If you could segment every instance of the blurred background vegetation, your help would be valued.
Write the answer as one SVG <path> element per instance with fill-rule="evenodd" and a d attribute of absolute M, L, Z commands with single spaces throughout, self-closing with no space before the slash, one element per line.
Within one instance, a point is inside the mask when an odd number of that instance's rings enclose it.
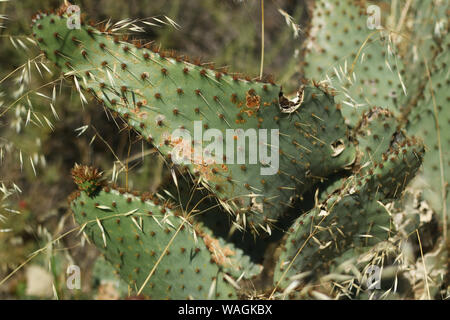
<path fill-rule="evenodd" d="M 126 295 L 127 290 L 98 257 L 98 252 L 74 232 L 58 238 L 75 227 L 66 199 L 75 188 L 69 172 L 75 163 L 90 164 L 105 171 L 105 176 L 122 184 L 127 175 L 129 187 L 143 191 L 155 191 L 165 173 L 164 162 L 153 149 L 135 134 L 107 117 L 102 108 L 91 100 L 83 106 L 86 112 L 81 112 L 80 96 L 73 92 L 71 83 L 58 78 L 59 71 L 40 58 L 35 59 L 39 52 L 29 39 L 31 17 L 35 12 L 59 7 L 63 0 L 11 0 L 0 2 L 0 111 L 0 281 L 12 273 L 10 278 L 0 285 L 0 299 L 55 298 L 63 299 L 78 298 L 118 298 Z M 83 14 L 95 21 L 118 21 L 122 19 L 155 17 L 167 22 L 166 16 L 177 22 L 180 29 L 169 24 L 146 28 L 146 32 L 135 37 L 160 43 L 163 48 L 174 49 L 191 57 L 197 57 L 206 62 L 214 62 L 216 66 L 229 66 L 231 71 L 244 73 L 254 77 L 259 76 L 261 57 L 261 2 L 256 0 L 198 0 L 194 1 L 164 0 L 79 0 L 71 2 L 80 6 Z M 303 29 L 308 18 L 307 7 L 312 1 L 286 0 L 265 0 L 265 47 L 264 74 L 272 74 L 288 93 L 299 85 L 299 49 L 304 38 Z M 76 263 L 81 269 L 82 290 L 68 290 L 66 286 L 66 267 Z"/>

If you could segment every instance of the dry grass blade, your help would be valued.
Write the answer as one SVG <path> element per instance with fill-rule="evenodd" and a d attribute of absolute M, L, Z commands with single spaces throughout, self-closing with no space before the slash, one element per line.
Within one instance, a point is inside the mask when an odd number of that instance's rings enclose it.
<path fill-rule="evenodd" d="M 426 264 L 423 253 L 422 245 L 419 233 L 417 229 L 416 230 L 417 237 L 418 239 L 421 256 L 423 263 L 424 272 L 424 276 L 427 292 L 428 300 L 431 300 L 430 290 L 428 282 L 428 273 L 426 268 Z"/>

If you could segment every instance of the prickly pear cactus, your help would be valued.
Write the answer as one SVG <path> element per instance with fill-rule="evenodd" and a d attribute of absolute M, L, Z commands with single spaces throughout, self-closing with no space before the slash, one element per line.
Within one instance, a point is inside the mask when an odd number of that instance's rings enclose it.
<path fill-rule="evenodd" d="M 339 108 L 334 102 L 332 93 L 323 88 L 312 86 L 301 87 L 296 102 L 287 101 L 282 95 L 280 87 L 274 84 L 254 81 L 184 61 L 182 57 L 168 55 L 148 46 L 133 45 L 109 34 L 85 25 L 78 30 L 71 30 L 66 27 L 67 15 L 42 14 L 36 17 L 33 30 L 40 47 L 47 57 L 61 67 L 66 74 L 72 75 L 80 94 L 82 87 L 97 98 L 100 102 L 125 119 L 166 157 L 173 158 L 178 155 L 174 150 L 187 149 L 188 153 L 186 165 L 219 200 L 228 211 L 234 213 L 239 224 L 255 230 L 262 228 L 270 233 L 270 224 L 274 223 L 294 196 L 302 194 L 323 178 L 353 163 L 355 154 Z M 223 150 L 205 148 L 204 152 L 197 152 L 197 147 L 202 144 L 202 133 L 197 137 L 197 132 L 208 128 L 215 128 L 209 139 L 226 139 L 218 134 L 226 132 L 227 147 L 235 148 L 236 139 L 237 152 L 227 150 L 227 157 L 223 157 Z M 256 135 L 255 128 L 259 128 L 259 145 L 253 144 L 245 148 L 246 136 Z M 187 130 L 194 139 L 181 138 L 174 132 L 178 129 Z M 240 158 L 240 154 L 249 160 L 246 165 Z M 259 154 L 259 163 L 253 156 Z"/>
<path fill-rule="evenodd" d="M 309 34 L 305 43 L 303 71 L 306 77 L 321 81 L 303 82 L 294 100 L 288 100 L 278 85 L 237 75 L 189 60 L 182 56 L 137 41 L 130 42 L 111 31 L 84 24 L 78 29 L 68 28 L 64 5 L 56 14 L 39 13 L 33 20 L 33 34 L 42 52 L 73 80 L 82 102 L 88 94 L 125 121 L 158 150 L 169 163 L 175 184 L 164 190 L 178 205 L 158 194 L 141 194 L 109 186 L 103 181 L 99 170 L 77 165 L 72 173 L 79 190 L 70 198 L 70 205 L 84 235 L 100 250 L 131 289 L 154 299 L 235 299 L 242 296 L 241 282 L 269 275 L 275 289 L 294 290 L 302 281 L 316 283 L 321 276 L 332 274 L 343 262 L 384 246 L 392 246 L 391 237 L 396 231 L 390 205 L 399 198 L 426 158 L 422 178 L 429 186 L 424 195 L 436 210 L 442 210 L 446 220 L 447 191 L 448 137 L 445 125 L 449 122 L 446 89 L 448 85 L 448 38 L 430 39 L 435 46 L 426 93 L 406 97 L 407 89 L 424 87 L 422 79 L 402 78 L 411 55 L 397 56 L 396 41 L 385 17 L 378 21 L 378 13 L 388 13 L 391 8 L 383 1 L 338 1 L 320 0 L 315 2 Z M 319 185 L 314 204 L 300 210 L 307 213 L 289 220 L 294 222 L 281 242 L 281 253 L 272 269 L 262 271 L 268 264 L 256 263 L 250 251 L 263 251 L 260 256 L 267 255 L 269 245 L 256 246 L 264 241 L 259 231 L 282 230 L 279 221 L 289 208 L 300 211 L 296 200 Z M 203 193 L 195 196 L 176 180 L 175 167 L 186 173 L 185 178 Z M 201 201 L 206 194 L 220 204 L 221 210 L 211 210 L 215 203 Z M 252 242 L 236 231 L 245 231 L 245 227 L 252 230 Z M 232 213 L 232 221 L 223 218 L 223 210 Z M 227 231 L 237 232 L 237 237 L 225 237 Z M 425 141 L 424 145 L 413 134 Z"/>
<path fill-rule="evenodd" d="M 311 279 L 315 279 L 319 276 L 331 272 L 335 266 L 337 258 L 354 250 L 363 251 L 387 239 L 393 231 L 390 213 L 383 204 L 401 196 L 403 189 L 414 176 L 421 164 L 424 151 L 423 146 L 414 139 L 408 138 L 393 125 L 395 119 L 387 110 L 373 109 L 365 114 L 356 131 L 364 134 L 359 136 L 359 145 L 363 147 L 358 170 L 354 175 L 347 178 L 342 189 L 330 195 L 327 200 L 296 221 L 291 228 L 286 240 L 275 271 L 275 284 L 281 288 L 285 288 L 304 272 Z M 368 150 L 367 145 L 371 145 L 373 149 Z"/>
<path fill-rule="evenodd" d="M 429 67 L 429 75 L 423 94 L 413 106 L 408 118 L 408 122 L 407 127 L 408 131 L 420 137 L 424 140 L 427 151 L 424 162 L 423 171 L 416 183 L 423 190 L 424 196 L 430 204 L 433 209 L 438 213 L 440 218 L 443 223 L 443 228 L 448 230 L 449 213 L 447 208 L 450 203 L 448 195 L 449 191 L 450 172 L 449 168 L 450 162 L 450 133 L 449 129 L 450 119 L 450 112 L 448 105 L 450 98 L 448 91 L 449 81 L 450 83 L 448 68 L 449 56 L 448 51 L 450 43 L 447 36 L 442 45 L 444 51 L 436 57 L 433 65 Z"/>
<path fill-rule="evenodd" d="M 400 45 L 404 47 L 404 53 L 402 59 L 407 67 L 415 72 L 405 72 L 405 84 L 409 91 L 409 96 L 403 112 L 407 114 L 417 105 L 419 99 L 423 99 L 424 92 L 428 90 L 426 87 L 428 83 L 427 70 L 427 63 L 429 68 L 434 68 L 435 59 L 445 48 L 447 42 L 448 44 L 448 18 L 450 7 L 449 1 L 431 0 L 424 1 L 416 1 L 411 4 L 410 13 L 408 18 L 410 22 L 406 25 L 408 36 L 399 38 L 401 41 Z"/>
<path fill-rule="evenodd" d="M 314 8 L 311 14 L 312 19 L 304 49 L 303 71 L 306 78 L 322 79 L 326 83 L 337 90 L 336 101 L 342 105 L 342 112 L 348 124 L 355 126 L 359 120 L 362 113 L 374 106 L 384 107 L 399 115 L 401 110 L 402 102 L 406 97 L 402 76 L 404 69 L 402 62 L 397 56 L 389 31 L 384 28 L 382 17 L 387 16 L 380 11 L 386 6 L 374 1 L 344 1 L 320 0 L 314 2 Z"/>
<path fill-rule="evenodd" d="M 104 254 L 106 259 L 110 262 L 123 279 L 137 292 L 144 286 L 142 293 L 153 299 L 225 299 L 236 298 L 235 288 L 230 284 L 232 277 L 224 273 L 223 268 L 239 268 L 239 261 L 234 261 L 235 252 L 189 221 L 169 203 L 165 203 L 156 196 L 126 192 L 122 189 L 117 190 L 107 186 L 101 187 L 98 179 L 99 186 L 92 194 L 85 191 L 86 176 L 98 176 L 97 170 L 87 167 L 76 167 L 73 171 L 74 179 L 80 190 L 73 195 L 70 203 L 76 219 L 85 234 Z M 146 283 L 147 277 L 152 275 Z"/>

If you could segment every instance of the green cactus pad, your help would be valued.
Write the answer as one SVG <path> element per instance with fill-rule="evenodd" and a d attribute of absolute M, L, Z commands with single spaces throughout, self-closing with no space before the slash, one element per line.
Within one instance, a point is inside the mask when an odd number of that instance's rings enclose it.
<path fill-rule="evenodd" d="M 305 45 L 304 72 L 305 77 L 324 81 L 339 92 L 335 102 L 342 104 L 342 113 L 350 125 L 355 126 L 359 120 L 361 114 L 373 106 L 385 107 L 398 116 L 402 101 L 406 98 L 403 88 L 401 78 L 404 69 L 401 61 L 397 58 L 393 44 L 390 40 L 389 33 L 383 29 L 369 29 L 367 22 L 369 18 L 366 11 L 373 2 L 348 0 L 343 1 L 319 0 L 314 2 L 311 25 Z M 383 6 L 378 3 L 380 10 L 381 17 L 384 17 Z"/>
<path fill-rule="evenodd" d="M 375 201 L 367 202 L 357 194 L 330 198 L 323 207 L 316 208 L 300 218 L 293 224 L 283 247 L 274 275 L 275 284 L 280 288 L 285 288 L 294 280 L 296 275 L 305 272 L 309 272 L 308 279 L 315 279 L 320 275 L 326 274 L 334 265 L 334 260 L 353 247 L 367 247 L 387 239 L 391 230 L 391 222 L 389 213 L 382 205 Z M 301 250 L 297 257 L 294 256 Z"/>
<path fill-rule="evenodd" d="M 405 47 L 403 60 L 409 71 L 405 73 L 405 85 L 409 89 L 410 95 L 405 110 L 405 114 L 409 114 L 412 108 L 416 106 L 419 100 L 423 98 L 424 91 L 428 90 L 426 87 L 428 82 L 426 60 L 429 67 L 434 71 L 435 67 L 436 57 L 442 52 L 448 49 L 448 18 L 450 10 L 450 5 L 448 1 L 434 0 L 424 0 L 411 2 L 411 7 L 409 11 L 410 16 L 408 17 L 409 23 L 406 27 L 410 29 L 409 31 L 411 35 L 407 37 L 400 37 L 400 40 L 405 43 L 400 45 Z"/>
<path fill-rule="evenodd" d="M 407 131 L 423 138 L 426 148 L 426 154 L 423 169 L 415 184 L 421 187 L 425 198 L 441 220 L 442 223 L 446 219 L 442 216 L 446 213 L 447 225 L 450 215 L 448 208 L 450 202 L 449 198 L 450 164 L 450 132 L 449 128 L 450 120 L 450 112 L 449 105 L 450 97 L 448 88 L 450 82 L 448 68 L 449 57 L 448 50 L 449 46 L 446 44 L 447 49 L 436 58 L 434 67 L 428 80 L 422 96 L 414 106 L 408 117 Z"/>
<path fill-rule="evenodd" d="M 354 131 L 358 141 L 359 161 L 359 165 L 363 170 L 369 164 L 374 161 L 378 161 L 381 157 L 382 153 L 389 149 L 394 134 L 397 130 L 398 122 L 391 112 L 385 109 L 377 108 L 371 108 L 368 112 L 364 113 L 360 121 Z"/>
<path fill-rule="evenodd" d="M 359 185 L 365 184 L 361 191 L 366 200 L 378 200 L 383 202 L 387 202 L 400 197 L 404 189 L 413 178 L 420 167 L 424 156 L 424 148 L 422 144 L 415 139 L 406 139 L 402 133 L 397 133 L 393 136 L 394 140 L 390 147 L 390 149 L 383 153 L 379 162 L 375 162 L 368 168 L 366 172 L 360 172 L 355 180 L 350 182 Z"/>
<path fill-rule="evenodd" d="M 402 130 L 398 130 L 399 123 L 388 110 L 378 108 L 374 108 L 363 115 L 362 120 L 355 131 L 359 144 L 360 159 L 359 160 L 359 167 L 354 180 L 347 180 L 352 184 L 365 185 L 361 192 L 371 199 L 372 195 L 378 200 L 387 201 L 397 198 L 405 187 L 414 176 L 421 165 L 424 152 L 423 146 L 414 138 L 407 138 Z"/>
<path fill-rule="evenodd" d="M 397 120 L 392 113 L 385 109 L 377 108 L 372 108 L 362 115 L 361 119 L 354 129 L 354 136 L 357 137 L 358 151 L 357 161 L 353 169 L 358 171 L 360 175 L 369 171 L 377 161 L 381 159 L 382 155 L 390 146 L 395 133 L 399 124 Z M 320 201 L 326 200 L 330 194 L 340 189 L 347 177 L 341 173 L 332 178 L 332 180 L 320 188 L 321 192 L 319 196 Z"/>
<path fill-rule="evenodd" d="M 238 224 L 253 230 L 265 229 L 280 216 L 293 197 L 303 193 L 325 177 L 353 163 L 356 151 L 348 138 L 348 131 L 339 109 L 334 103 L 332 94 L 318 87 L 306 86 L 299 91 L 299 103 L 289 112 L 285 109 L 291 106 L 284 100 L 280 103 L 281 88 L 275 84 L 252 81 L 184 61 L 182 57 L 170 56 L 149 47 L 138 44 L 134 46 L 106 32 L 87 26 L 72 30 L 66 27 L 66 15 L 42 15 L 36 18 L 33 30 L 40 47 L 50 59 L 60 66 L 66 74 L 74 75 L 75 87 L 86 89 L 107 107 L 123 117 L 134 128 L 157 147 L 164 156 L 170 158 L 174 149 L 184 147 L 190 150 L 201 142 L 195 135 L 195 122 L 201 121 L 200 129 L 215 128 L 225 137 L 226 129 L 266 129 L 267 143 L 259 143 L 258 159 L 255 164 L 251 162 L 255 153 L 250 154 L 248 142 L 245 151 L 245 163 L 237 163 L 235 146 L 234 158 L 222 163 L 224 158 L 217 149 L 211 151 L 208 164 L 194 154 L 194 163 L 188 162 L 187 167 L 219 200 L 228 211 L 235 214 Z M 279 155 L 279 166 L 270 168 L 270 163 L 261 158 L 262 147 L 268 147 L 267 154 Z M 196 141 L 184 140 L 173 134 L 175 129 L 186 129 Z M 273 141 L 272 130 L 278 130 L 279 148 Z M 236 135 L 231 134 L 225 146 L 234 145 Z"/>
<path fill-rule="evenodd" d="M 70 202 L 76 220 L 85 234 L 99 249 L 131 288 L 138 291 L 167 247 L 164 255 L 142 292 L 151 299 L 236 299 L 235 289 L 223 277 L 233 279 L 222 271 L 228 263 L 228 259 L 232 259 L 235 253 L 227 247 L 222 247 L 219 242 L 184 218 L 174 210 L 170 209 L 171 205 L 154 196 L 131 194 L 121 189 L 117 190 L 109 187 L 105 187 L 93 197 L 83 191 L 75 193 Z M 168 244 L 175 235 L 173 242 Z"/>
<path fill-rule="evenodd" d="M 388 202 L 400 197 L 405 187 L 414 176 L 421 165 L 424 152 L 423 146 L 413 138 L 407 138 L 401 131 L 397 132 L 394 119 L 388 111 L 380 109 L 373 109 L 363 115 L 363 120 L 359 125 L 356 131 L 365 134 L 360 136 L 359 145 L 365 149 L 368 144 L 382 148 L 383 152 L 374 149 L 364 154 L 358 170 L 354 175 L 347 178 L 338 192 L 331 194 L 327 200 L 305 215 L 299 218 L 291 228 L 275 271 L 275 283 L 281 288 L 286 288 L 299 273 L 311 272 L 310 277 L 315 278 L 319 275 L 328 272 L 340 255 L 349 250 L 369 247 L 387 239 L 392 231 L 391 217 L 383 203 Z M 380 136 L 375 139 L 375 134 Z M 299 250 L 299 255 L 295 257 Z"/>

